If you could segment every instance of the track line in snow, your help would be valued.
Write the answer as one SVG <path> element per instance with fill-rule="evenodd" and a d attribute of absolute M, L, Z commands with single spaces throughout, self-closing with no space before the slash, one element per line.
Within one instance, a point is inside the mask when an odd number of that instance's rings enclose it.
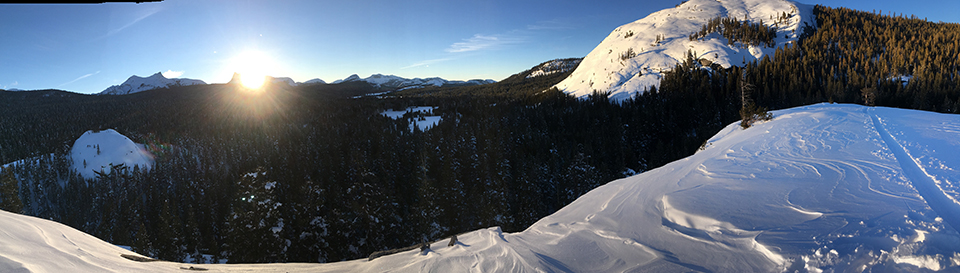
<path fill-rule="evenodd" d="M 889 133 L 871 109 L 869 114 L 878 132 L 901 166 L 903 173 L 926 202 L 933 210 L 956 230 L 960 231 L 960 204 L 955 203 L 936 183 L 933 177 L 921 165 L 917 159 L 910 155 L 908 151 Z"/>

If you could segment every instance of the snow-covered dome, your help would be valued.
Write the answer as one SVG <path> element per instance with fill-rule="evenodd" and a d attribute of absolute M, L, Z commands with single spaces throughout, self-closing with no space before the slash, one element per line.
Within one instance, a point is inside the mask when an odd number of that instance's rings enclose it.
<path fill-rule="evenodd" d="M 112 129 L 108 129 L 101 131 L 87 131 L 79 138 L 75 142 L 71 150 L 70 154 L 73 161 L 72 168 L 81 174 L 85 178 L 90 179 L 98 177 L 95 172 L 102 172 L 107 175 L 112 170 L 112 166 L 117 166 L 122 164 L 132 169 L 135 165 L 142 169 L 150 170 L 154 163 L 154 157 L 139 144 L 135 143 L 127 137 Z"/>

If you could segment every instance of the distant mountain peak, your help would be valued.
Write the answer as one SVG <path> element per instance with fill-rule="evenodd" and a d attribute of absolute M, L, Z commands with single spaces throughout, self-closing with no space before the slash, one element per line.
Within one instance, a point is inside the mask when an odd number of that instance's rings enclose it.
<path fill-rule="evenodd" d="M 134 93 L 161 88 L 166 88 L 180 86 L 207 84 L 203 81 L 194 79 L 178 78 L 169 79 L 163 76 L 161 71 L 144 78 L 134 75 L 130 76 L 123 84 L 111 86 L 98 94 L 104 95 L 121 95 Z"/>

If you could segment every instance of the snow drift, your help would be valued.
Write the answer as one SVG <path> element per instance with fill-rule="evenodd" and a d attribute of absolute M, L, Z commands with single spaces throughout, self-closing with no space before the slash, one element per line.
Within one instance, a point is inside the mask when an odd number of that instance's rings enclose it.
<path fill-rule="evenodd" d="M 79 138 L 75 142 L 71 149 L 70 155 L 72 159 L 72 168 L 87 179 L 97 178 L 97 171 L 108 175 L 115 166 L 123 165 L 131 170 L 136 166 L 144 170 L 148 170 L 153 167 L 154 157 L 140 145 L 135 143 L 127 137 L 111 129 L 102 131 L 87 131 Z"/>
<path fill-rule="evenodd" d="M 834 271 L 881 271 L 960 270 L 959 202 L 960 188 L 960 116 L 918 111 L 853 105 L 819 104 L 774 112 L 774 119 L 743 130 L 736 121 L 719 132 L 696 154 L 641 174 L 611 182 L 587 193 L 569 205 L 518 233 L 505 233 L 495 226 L 458 235 L 459 243 L 447 247 L 447 238 L 438 238 L 425 253 L 417 249 L 377 258 L 322 264 L 198 265 L 214 271 L 327 272 L 428 272 L 637 272 L 715 271 L 723 272 Z M 68 267 L 73 271 L 169 271 L 191 266 L 166 262 L 140 263 L 119 258 L 125 251 L 54 222 L 0 212 L 0 271 L 61 271 Z"/>
<path fill-rule="evenodd" d="M 708 60 L 724 67 L 738 66 L 773 54 L 777 48 L 796 41 L 805 25 L 816 27 L 811 6 L 784 0 L 689 0 L 673 8 L 659 11 L 637 21 L 618 27 L 587 55 L 571 75 L 555 86 L 560 90 L 577 97 L 587 96 L 596 91 L 609 92 L 612 100 L 624 100 L 653 86 L 658 87 L 664 71 L 670 70 L 686 58 L 688 51 L 696 52 L 695 58 Z M 774 46 L 748 46 L 738 43 L 728 46 L 727 39 L 715 34 L 708 35 L 704 39 L 689 41 L 688 36 L 699 31 L 709 20 L 719 16 L 758 23 L 778 29 Z M 776 20 L 784 14 L 789 15 L 786 20 Z"/>

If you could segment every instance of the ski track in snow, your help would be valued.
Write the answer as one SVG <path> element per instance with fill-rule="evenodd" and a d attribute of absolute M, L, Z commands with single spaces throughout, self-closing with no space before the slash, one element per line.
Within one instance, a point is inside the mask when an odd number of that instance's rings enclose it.
<path fill-rule="evenodd" d="M 873 122 L 883 140 L 892 151 L 903 170 L 904 175 L 908 177 L 914 187 L 932 209 L 956 230 L 960 231 L 960 205 L 950 197 L 939 187 L 935 177 L 928 173 L 917 158 L 911 155 L 909 151 L 891 134 L 884 128 L 883 123 L 878 116 L 870 111 Z M 953 131 L 949 129 L 941 128 L 936 130 L 953 132 L 956 133 L 960 131 Z"/>

